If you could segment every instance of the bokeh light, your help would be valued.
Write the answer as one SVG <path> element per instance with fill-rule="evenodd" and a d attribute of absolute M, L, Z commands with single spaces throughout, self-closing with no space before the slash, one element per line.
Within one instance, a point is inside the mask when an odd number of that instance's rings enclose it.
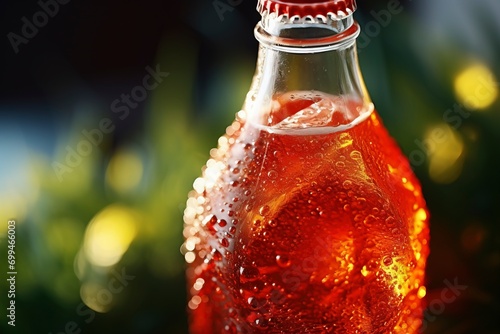
<path fill-rule="evenodd" d="M 89 224 L 85 233 L 84 246 L 84 251 L 87 258 L 92 264 L 99 266 L 111 266 L 117 263 L 126 251 L 137 234 L 138 228 L 138 224 L 135 211 L 119 205 L 112 205 L 107 207 L 97 214 Z"/>
<path fill-rule="evenodd" d="M 498 94 L 498 83 L 493 73 L 489 68 L 482 64 L 473 64 L 463 69 L 456 77 L 454 81 L 454 88 L 457 99 L 465 106 L 470 109 L 485 109 L 496 101 Z"/>
<path fill-rule="evenodd" d="M 446 184 L 454 182 L 461 175 L 464 158 L 464 143 L 460 134 L 455 131 L 447 124 L 444 123 L 433 127 L 428 130 L 425 136 L 425 140 L 428 144 L 429 148 L 427 153 L 429 158 L 429 165 L 428 170 L 430 178 L 437 183 Z"/>
<path fill-rule="evenodd" d="M 93 283 L 84 283 L 81 287 L 80 291 L 80 295 L 83 302 L 91 309 L 97 312 L 102 313 L 108 312 L 114 304 L 113 295 L 105 286 L 99 284 Z"/>
<path fill-rule="evenodd" d="M 108 185 L 118 193 L 126 193 L 135 189 L 141 181 L 144 168 L 140 156 L 136 151 L 129 149 L 127 150 L 123 149 L 114 154 L 110 161 L 106 171 L 106 181 Z"/>

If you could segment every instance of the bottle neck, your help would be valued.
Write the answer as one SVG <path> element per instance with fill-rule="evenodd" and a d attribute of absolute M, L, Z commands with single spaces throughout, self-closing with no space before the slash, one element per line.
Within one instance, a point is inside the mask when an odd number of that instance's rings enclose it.
<path fill-rule="evenodd" d="M 347 121 L 353 121 L 359 114 L 372 110 L 373 106 L 366 90 L 361 74 L 358 63 L 355 41 L 359 33 L 359 26 L 350 16 L 344 19 L 328 22 L 328 24 L 299 24 L 295 23 L 281 24 L 275 22 L 271 24 L 264 19 L 255 27 L 255 35 L 260 44 L 257 67 L 250 91 L 245 102 L 244 109 L 252 123 L 268 127 L 271 113 L 280 97 L 293 94 L 301 96 L 330 96 L 338 101 L 344 101 L 344 106 L 339 108 L 345 110 Z"/>

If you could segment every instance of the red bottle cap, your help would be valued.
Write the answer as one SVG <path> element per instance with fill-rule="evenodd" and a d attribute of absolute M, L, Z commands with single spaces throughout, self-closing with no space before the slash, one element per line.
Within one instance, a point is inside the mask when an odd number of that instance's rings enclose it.
<path fill-rule="evenodd" d="M 266 12 L 269 14 L 274 14 L 278 17 L 285 15 L 289 18 L 294 17 L 298 17 L 302 18 L 307 17 L 316 17 L 321 16 L 339 18 L 345 17 L 351 15 L 356 9 L 356 0 L 281 0 L 259 0 L 258 2 L 257 9 L 262 16 Z"/>

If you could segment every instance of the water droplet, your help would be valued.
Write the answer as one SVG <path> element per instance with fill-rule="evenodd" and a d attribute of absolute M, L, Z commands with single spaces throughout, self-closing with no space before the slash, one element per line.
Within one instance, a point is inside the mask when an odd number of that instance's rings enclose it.
<path fill-rule="evenodd" d="M 258 268 L 254 266 L 241 266 L 239 272 L 240 270 L 240 281 L 244 283 L 245 282 L 251 282 L 257 280 L 259 277 L 260 273 Z"/>
<path fill-rule="evenodd" d="M 350 140 L 351 137 L 350 136 L 348 133 L 342 133 L 341 135 L 340 133 L 339 139 L 342 143 L 346 143 L 345 142 Z"/>
<path fill-rule="evenodd" d="M 204 220 L 202 224 L 205 224 L 209 232 L 213 235 L 218 231 L 215 229 L 215 225 L 218 221 L 217 217 L 214 215 L 210 215 L 212 216 L 209 216 Z"/>
<path fill-rule="evenodd" d="M 348 180 L 345 180 L 342 185 L 343 185 L 343 188 L 346 189 L 346 190 L 351 188 L 352 186 L 352 181 Z"/>
<path fill-rule="evenodd" d="M 361 222 L 363 220 L 363 216 L 359 214 L 358 214 L 354 217 L 354 221 L 357 222 Z"/>
<path fill-rule="evenodd" d="M 223 247 L 227 247 L 229 246 L 229 242 L 226 238 L 222 238 L 220 241 L 220 243 Z"/>
<path fill-rule="evenodd" d="M 373 225 L 376 221 L 376 217 L 372 215 L 368 215 L 364 220 L 363 222 L 365 226 L 369 226 L 368 227 Z"/>
<path fill-rule="evenodd" d="M 234 174 L 238 174 L 240 171 L 240 169 L 236 167 L 232 169 L 232 173 Z"/>
<path fill-rule="evenodd" d="M 255 319 L 254 324 L 254 325 L 260 329 L 264 330 L 268 328 L 268 323 L 262 316 Z"/>
<path fill-rule="evenodd" d="M 378 266 L 377 261 L 373 259 L 369 260 L 369 261 L 366 266 L 368 270 L 372 271 L 376 269 Z"/>
<path fill-rule="evenodd" d="M 236 227 L 235 226 L 231 226 L 228 231 L 230 234 L 235 234 L 236 230 Z"/>
<path fill-rule="evenodd" d="M 350 209 L 351 209 L 349 204 L 345 204 L 343 207 L 343 210 L 346 211 L 350 211 Z"/>
<path fill-rule="evenodd" d="M 362 156 L 360 152 L 356 150 L 355 150 L 350 153 L 350 157 L 354 160 L 361 160 L 362 158 Z"/>
<path fill-rule="evenodd" d="M 283 268 L 289 267 L 291 264 L 291 262 L 288 256 L 286 255 L 277 255 L 276 257 L 276 261 L 278 265 L 279 266 Z"/>
<path fill-rule="evenodd" d="M 264 300 L 260 300 L 254 297 L 249 297 L 247 300 L 247 302 L 252 309 L 256 310 L 262 308 L 266 303 L 266 301 Z"/>
<path fill-rule="evenodd" d="M 391 257 L 387 256 L 383 258 L 382 261 L 384 265 L 388 266 L 392 264 L 393 263 L 393 259 Z"/>
<path fill-rule="evenodd" d="M 265 206 L 262 206 L 259 210 L 260 215 L 265 216 L 268 212 L 269 214 L 270 207 L 267 205 L 263 205 Z"/>
<path fill-rule="evenodd" d="M 278 172 L 277 172 L 274 170 L 270 170 L 268 173 L 268 177 L 271 179 L 276 179 L 278 176 Z"/>
<path fill-rule="evenodd" d="M 366 205 L 366 199 L 361 197 L 358 197 L 352 204 L 353 209 L 362 210 Z"/>
<path fill-rule="evenodd" d="M 222 255 L 217 249 L 213 249 L 212 252 L 212 257 L 214 261 L 221 261 L 222 259 Z"/>
<path fill-rule="evenodd" d="M 274 227 L 276 227 L 278 225 L 276 220 L 272 219 L 268 221 L 269 226 Z"/>
<path fill-rule="evenodd" d="M 209 215 L 203 220 L 202 225 L 210 227 L 214 226 L 217 222 L 218 221 L 216 216 L 214 215 Z"/>
<path fill-rule="evenodd" d="M 221 227 L 225 227 L 227 225 L 227 221 L 223 219 L 219 219 L 221 220 L 218 220 L 218 225 Z"/>
<path fill-rule="evenodd" d="M 345 163 L 342 161 L 338 161 L 335 163 L 336 167 L 341 168 L 345 167 Z"/>
<path fill-rule="evenodd" d="M 230 322 L 224 326 L 224 334 L 237 334 L 238 332 L 236 326 L 231 322 L 230 321 L 232 320 L 227 320 Z"/>
<path fill-rule="evenodd" d="M 390 216 L 388 217 L 387 217 L 385 221 L 387 225 L 391 226 L 395 224 L 396 220 L 395 221 L 394 217 Z"/>

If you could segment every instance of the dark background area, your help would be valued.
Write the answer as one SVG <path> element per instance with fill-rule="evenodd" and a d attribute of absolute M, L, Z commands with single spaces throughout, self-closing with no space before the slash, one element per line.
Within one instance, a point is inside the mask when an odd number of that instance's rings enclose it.
<path fill-rule="evenodd" d="M 38 32 L 15 52 L 7 34 L 22 34 L 23 16 L 33 23 L 33 15 L 42 10 L 38 2 L 5 0 L 0 3 L 1 52 L 0 67 L 0 217 L 1 277 L 6 276 L 7 220 L 16 219 L 17 244 L 16 327 L 8 326 L 4 315 L 8 288 L 5 278 L 0 285 L 1 331 L 9 333 L 56 333 L 81 329 L 82 333 L 186 333 L 184 260 L 179 250 L 182 240 L 182 214 L 187 194 L 217 140 L 241 106 L 254 72 L 258 46 L 252 31 L 260 16 L 255 10 L 256 1 L 219 1 L 231 9 L 218 14 L 213 1 L 170 2 L 157 0 L 137 1 L 72 1 L 58 5 L 58 12 L 38 27 Z M 431 254 L 428 265 L 428 308 L 424 321 L 427 333 L 500 333 L 500 214 L 499 146 L 500 140 L 500 105 L 497 97 L 500 68 L 500 3 L 495 0 L 469 1 L 464 0 L 359 1 L 355 16 L 364 31 L 358 39 L 360 62 L 368 89 L 389 131 L 399 142 L 421 182 L 431 215 Z M 123 119 L 111 108 L 114 101 L 143 83 L 149 65 L 169 74 Z M 58 164 L 68 165 L 68 149 L 81 150 L 84 133 L 98 128 L 102 119 L 109 119 L 114 128 L 62 173 Z M 443 292 L 457 281 L 460 287 L 451 302 L 443 301 Z M 431 135 L 436 128 L 445 132 L 447 140 L 437 140 Z M 102 251 L 101 258 L 92 253 L 93 246 Z"/>

